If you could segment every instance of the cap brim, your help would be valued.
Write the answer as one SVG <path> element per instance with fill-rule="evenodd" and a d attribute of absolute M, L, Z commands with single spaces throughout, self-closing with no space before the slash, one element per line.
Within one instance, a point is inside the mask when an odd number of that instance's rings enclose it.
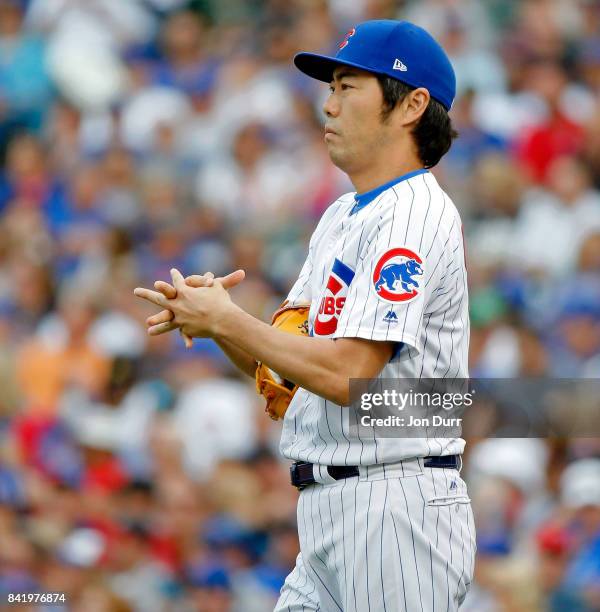
<path fill-rule="evenodd" d="M 311 77 L 324 82 L 329 83 L 333 80 L 333 73 L 335 69 L 340 66 L 347 66 L 373 72 L 362 65 L 352 62 L 341 60 L 337 58 L 328 56 L 305 52 L 301 52 L 294 56 L 294 63 L 300 71 Z"/>

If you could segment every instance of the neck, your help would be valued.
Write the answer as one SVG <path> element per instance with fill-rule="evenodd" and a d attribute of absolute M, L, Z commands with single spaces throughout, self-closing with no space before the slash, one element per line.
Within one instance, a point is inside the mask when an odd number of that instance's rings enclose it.
<path fill-rule="evenodd" d="M 365 193 L 398 177 L 403 175 L 423 168 L 423 164 L 418 159 L 414 158 L 401 163 L 380 165 L 378 168 L 369 167 L 355 172 L 349 172 L 348 175 L 358 194 Z"/>

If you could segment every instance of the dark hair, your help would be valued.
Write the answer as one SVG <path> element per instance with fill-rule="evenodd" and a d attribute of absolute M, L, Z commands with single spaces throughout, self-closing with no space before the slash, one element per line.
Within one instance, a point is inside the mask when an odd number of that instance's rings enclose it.
<path fill-rule="evenodd" d="M 413 136 L 418 149 L 419 156 L 425 168 L 430 168 L 436 165 L 450 148 L 453 139 L 457 137 L 458 133 L 453 127 L 448 113 L 441 103 L 431 97 L 427 108 L 412 131 Z M 386 121 L 395 107 L 415 88 L 397 80 L 383 75 L 376 75 L 382 89 L 383 99 L 382 121 Z"/>

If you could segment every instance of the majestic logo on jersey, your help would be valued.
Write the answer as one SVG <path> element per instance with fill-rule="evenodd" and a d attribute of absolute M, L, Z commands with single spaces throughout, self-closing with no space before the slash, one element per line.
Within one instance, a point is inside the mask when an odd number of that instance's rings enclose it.
<path fill-rule="evenodd" d="M 396 314 L 393 310 L 391 310 L 383 317 L 383 321 L 389 324 L 394 324 L 398 323 L 398 318 Z"/>
<path fill-rule="evenodd" d="M 340 50 L 344 48 L 344 47 L 348 45 L 350 37 L 352 37 L 355 33 L 355 28 L 350 29 L 345 36 L 344 40 L 340 43 L 339 48 Z"/>
<path fill-rule="evenodd" d="M 344 306 L 349 286 L 355 274 L 353 270 L 336 258 L 333 265 L 314 323 L 314 333 L 317 335 L 330 335 L 336 331 L 340 314 Z"/>
<path fill-rule="evenodd" d="M 402 247 L 388 250 L 380 256 L 374 268 L 372 280 L 375 291 L 380 298 L 386 301 L 394 303 L 399 302 L 406 302 L 416 298 L 420 291 L 420 281 L 418 277 L 423 275 L 423 262 L 419 255 L 411 250 Z"/>

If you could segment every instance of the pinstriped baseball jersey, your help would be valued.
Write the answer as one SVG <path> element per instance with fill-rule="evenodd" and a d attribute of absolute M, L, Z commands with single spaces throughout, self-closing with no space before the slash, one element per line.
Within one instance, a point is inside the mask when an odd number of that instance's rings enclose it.
<path fill-rule="evenodd" d="M 365 194 L 346 194 L 333 203 L 324 214 L 311 238 L 308 256 L 298 279 L 287 297 L 291 303 L 310 302 L 309 326 L 311 335 L 330 338 L 355 337 L 397 343 L 394 355 L 379 374 L 379 378 L 467 378 L 469 329 L 467 284 L 461 219 L 455 206 L 427 169 L 408 174 Z M 288 458 L 327 465 L 374 465 L 415 457 L 463 453 L 464 441 L 459 438 L 378 438 L 374 436 L 350 437 L 346 409 L 302 388 L 297 392 L 286 413 L 280 447 L 282 454 Z"/>

